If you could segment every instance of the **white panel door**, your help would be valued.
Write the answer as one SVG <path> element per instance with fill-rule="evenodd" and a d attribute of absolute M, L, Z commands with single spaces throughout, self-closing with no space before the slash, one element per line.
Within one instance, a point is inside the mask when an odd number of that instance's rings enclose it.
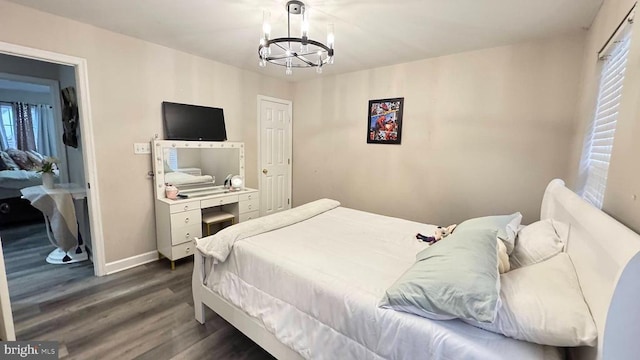
<path fill-rule="evenodd" d="M 259 97 L 260 131 L 260 199 L 260 215 L 263 216 L 291 208 L 291 102 L 263 97 Z"/>

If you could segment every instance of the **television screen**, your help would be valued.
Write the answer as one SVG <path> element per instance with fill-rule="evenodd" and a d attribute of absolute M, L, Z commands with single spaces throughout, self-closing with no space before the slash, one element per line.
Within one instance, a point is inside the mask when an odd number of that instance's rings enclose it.
<path fill-rule="evenodd" d="M 169 140 L 189 140 L 212 141 L 223 141 L 227 140 L 223 109 L 217 108 L 175 103 L 167 102 L 163 102 L 162 107 L 165 138 Z"/>

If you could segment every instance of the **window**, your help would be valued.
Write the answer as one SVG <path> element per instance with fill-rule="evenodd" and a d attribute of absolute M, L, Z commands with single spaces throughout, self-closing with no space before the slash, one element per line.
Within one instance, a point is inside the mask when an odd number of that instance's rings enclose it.
<path fill-rule="evenodd" d="M 610 162 L 619 110 L 631 36 L 630 26 L 623 25 L 624 29 L 612 39 L 613 45 L 600 59 L 602 63 L 596 108 L 590 131 L 587 137 L 582 157 L 583 170 L 586 174 L 584 185 L 582 189 L 582 197 L 598 208 L 602 208 L 606 188 L 608 172 Z"/>
<path fill-rule="evenodd" d="M 1 119 L 0 136 L 0 144 L 1 150 L 12 148 L 17 148 L 17 134 L 16 117 L 14 109 L 14 104 L 10 103 L 0 103 L 0 113 Z M 49 118 L 52 118 L 51 106 L 47 105 L 29 105 L 36 148 L 35 150 L 44 154 L 49 154 L 52 152 L 45 149 L 39 149 L 40 139 L 41 135 L 47 137 L 46 132 L 47 125 L 41 126 L 41 122 L 47 123 L 47 116 L 42 114 L 42 112 L 38 108 L 44 106 L 50 111 Z"/>
<path fill-rule="evenodd" d="M 14 117 L 13 105 L 2 103 L 0 106 L 0 113 L 2 125 L 1 133 L 2 137 L 3 146 L 6 148 L 17 148 L 16 143 Z"/>
<path fill-rule="evenodd" d="M 36 146 L 36 151 L 41 151 L 43 150 L 37 148 L 39 143 L 40 131 L 41 127 L 40 126 L 40 113 L 38 110 L 38 106 L 30 106 L 29 108 L 31 113 L 32 121 L 32 125 L 34 134 L 34 138 Z"/>
<path fill-rule="evenodd" d="M 165 158 L 168 165 L 171 169 L 175 171 L 178 167 L 178 153 L 177 149 L 173 148 L 169 149 L 166 149 Z"/>

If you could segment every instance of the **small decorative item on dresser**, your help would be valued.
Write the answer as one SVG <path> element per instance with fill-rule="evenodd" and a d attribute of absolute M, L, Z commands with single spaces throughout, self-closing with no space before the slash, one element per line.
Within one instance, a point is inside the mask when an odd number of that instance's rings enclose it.
<path fill-rule="evenodd" d="M 177 199 L 178 193 L 179 192 L 178 188 L 173 185 L 167 183 L 165 189 L 165 194 L 168 199 L 172 199 L 173 200 Z"/>
<path fill-rule="evenodd" d="M 46 157 L 43 161 L 41 166 L 38 172 L 42 173 L 42 177 L 43 187 L 47 189 L 51 189 L 54 188 L 54 174 L 58 169 L 57 165 L 58 159 L 51 157 Z"/>
<path fill-rule="evenodd" d="M 242 177 L 238 176 L 240 175 L 236 175 L 231 178 L 230 183 L 231 188 L 229 189 L 233 191 L 240 190 L 243 188 L 243 184 L 244 184 Z"/>

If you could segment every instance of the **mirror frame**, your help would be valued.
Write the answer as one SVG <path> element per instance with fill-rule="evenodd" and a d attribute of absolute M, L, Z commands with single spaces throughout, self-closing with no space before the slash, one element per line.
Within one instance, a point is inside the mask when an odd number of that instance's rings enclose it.
<path fill-rule="evenodd" d="M 165 149 L 227 149 L 239 149 L 239 174 L 246 183 L 244 161 L 245 157 L 244 150 L 244 142 L 233 142 L 195 141 L 173 140 L 158 140 L 156 139 L 152 141 L 152 157 L 154 180 L 154 194 L 157 199 L 166 199 L 165 193 L 164 172 L 164 160 Z"/>

